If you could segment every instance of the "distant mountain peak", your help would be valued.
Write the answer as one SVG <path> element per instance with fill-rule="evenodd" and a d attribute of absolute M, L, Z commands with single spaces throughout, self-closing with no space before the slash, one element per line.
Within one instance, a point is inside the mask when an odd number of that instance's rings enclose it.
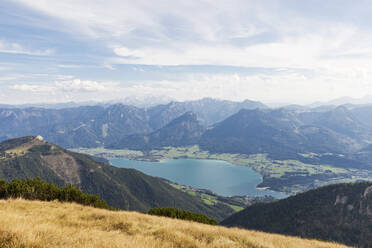
<path fill-rule="evenodd" d="M 175 123 L 178 123 L 184 121 L 198 121 L 198 119 L 197 114 L 191 111 L 189 111 L 185 113 L 173 120 L 165 126 L 172 125 Z"/>
<path fill-rule="evenodd" d="M 188 111 L 171 121 L 163 127 L 155 131 L 145 135 L 143 134 L 137 134 L 128 136 L 124 138 L 115 144 L 109 144 L 108 147 L 117 148 L 119 147 L 135 149 L 151 149 L 163 147 L 168 146 L 180 146 L 191 145 L 196 144 L 203 133 L 205 129 L 200 123 L 196 114 L 192 111 Z"/>

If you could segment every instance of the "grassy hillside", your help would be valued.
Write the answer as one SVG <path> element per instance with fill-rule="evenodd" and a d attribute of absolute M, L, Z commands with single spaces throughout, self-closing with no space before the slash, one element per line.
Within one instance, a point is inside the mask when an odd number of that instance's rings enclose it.
<path fill-rule="evenodd" d="M 21 247 L 25 248 L 60 247 L 95 247 L 99 248 L 106 247 L 151 247 L 155 248 L 180 247 L 219 247 L 276 248 L 343 248 L 347 246 L 335 244 L 284 236 L 244 230 L 214 226 L 167 218 L 147 215 L 134 212 L 119 212 L 93 208 L 71 203 L 28 201 L 19 199 L 15 200 L 0 201 L 0 247 L 12 248 Z"/>

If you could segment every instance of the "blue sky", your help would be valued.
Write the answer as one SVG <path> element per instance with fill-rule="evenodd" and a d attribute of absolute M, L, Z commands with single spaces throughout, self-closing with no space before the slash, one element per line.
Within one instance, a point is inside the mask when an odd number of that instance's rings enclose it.
<path fill-rule="evenodd" d="M 316 101 L 324 101 L 343 96 L 360 97 L 372 94 L 372 84 L 370 80 L 372 73 L 372 23 L 370 2 L 340 0 L 318 1 L 241 0 L 221 1 L 217 0 L 183 1 L 161 0 L 147 1 L 105 0 L 67 0 L 59 1 L 37 0 L 1 0 L 0 8 L 0 103 L 26 103 L 80 101 L 103 101 L 118 100 L 130 97 L 154 97 L 188 100 L 210 97 L 234 100 L 250 99 L 268 102 L 310 103 Z"/>

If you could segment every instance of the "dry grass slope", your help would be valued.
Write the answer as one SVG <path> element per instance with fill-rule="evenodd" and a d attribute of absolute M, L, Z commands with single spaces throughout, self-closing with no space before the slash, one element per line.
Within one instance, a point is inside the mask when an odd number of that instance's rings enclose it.
<path fill-rule="evenodd" d="M 0 200 L 0 247 L 5 248 L 78 247 L 132 247 L 173 247 L 221 247 L 231 248 L 236 247 L 259 248 L 340 248 L 347 247 L 341 245 L 278 235 L 268 234 L 260 232 L 206 225 L 161 217 L 151 216 L 134 212 L 128 212 L 124 211 L 118 212 L 92 208 L 70 203 L 29 201 L 19 199 L 15 200 Z"/>

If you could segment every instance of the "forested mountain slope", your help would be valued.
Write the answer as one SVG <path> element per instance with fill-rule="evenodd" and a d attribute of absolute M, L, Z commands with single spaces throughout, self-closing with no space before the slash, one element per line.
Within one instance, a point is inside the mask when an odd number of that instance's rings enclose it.
<path fill-rule="evenodd" d="M 231 216 L 222 222 L 222 225 L 242 227 L 249 229 L 259 230 L 267 232 L 277 233 L 339 242 L 360 247 L 372 247 L 372 183 L 357 183 L 355 184 L 342 184 L 332 185 L 312 190 L 281 200 L 272 203 L 256 204 L 246 208 L 246 209 Z"/>

